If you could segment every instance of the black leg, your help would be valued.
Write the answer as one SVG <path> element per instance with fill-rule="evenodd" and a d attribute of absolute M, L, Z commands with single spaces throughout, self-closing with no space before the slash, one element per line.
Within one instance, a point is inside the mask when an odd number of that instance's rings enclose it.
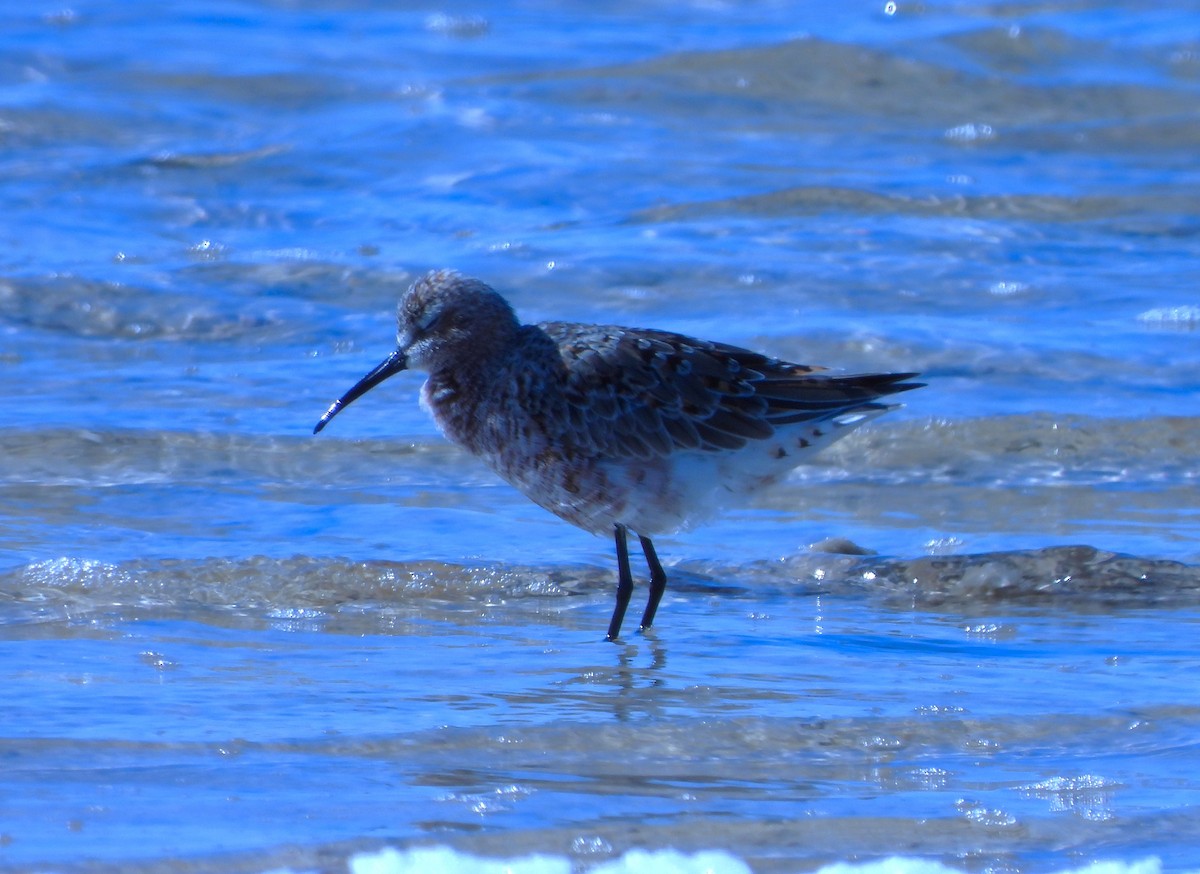
<path fill-rule="evenodd" d="M 651 541 L 648 537 L 638 535 L 650 573 L 649 598 L 640 625 L 641 631 L 649 628 L 652 624 L 660 601 L 665 591 L 667 578 Z"/>
<path fill-rule="evenodd" d="M 615 640 L 619 635 L 624 616 L 632 594 L 633 587 L 628 555 L 627 530 L 624 525 L 618 524 L 614 527 L 617 562 L 618 566 L 618 583 L 616 595 L 616 602 L 606 638 L 610 641 Z"/>

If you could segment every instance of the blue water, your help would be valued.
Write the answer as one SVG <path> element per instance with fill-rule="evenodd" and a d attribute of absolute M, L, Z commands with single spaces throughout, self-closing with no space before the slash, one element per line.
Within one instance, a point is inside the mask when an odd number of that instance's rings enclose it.
<path fill-rule="evenodd" d="M 0 376 L 6 400 L 0 445 L 0 868 L 25 871 L 199 864 L 210 870 L 335 870 L 381 847 L 445 846 L 455 859 L 543 854 L 586 868 L 643 850 L 721 850 L 759 872 L 907 855 L 965 870 L 1057 871 L 1109 860 L 1188 871 L 1200 856 L 1197 607 L 1200 602 L 1200 343 L 1200 9 L 1193 3 L 693 3 L 387 5 L 364 2 L 135 3 L 13 3 L 0 9 Z M 756 500 L 688 533 L 655 539 L 672 580 L 653 632 L 603 643 L 614 583 L 612 547 L 549 516 L 443 440 L 417 404 L 418 376 L 397 377 L 311 436 L 323 409 L 393 348 L 395 299 L 416 275 L 447 265 L 501 289 L 525 317 L 666 327 L 847 370 L 919 370 L 929 385 Z"/>

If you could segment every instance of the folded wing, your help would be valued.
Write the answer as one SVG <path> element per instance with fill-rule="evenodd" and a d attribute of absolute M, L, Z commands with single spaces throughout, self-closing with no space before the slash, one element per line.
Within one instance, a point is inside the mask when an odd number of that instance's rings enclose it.
<path fill-rule="evenodd" d="M 653 458 L 681 450 L 730 451 L 773 436 L 778 428 L 802 422 L 818 423 L 857 413 L 869 413 L 887 408 L 876 399 L 920 386 L 909 381 L 915 373 L 888 373 L 839 376 L 821 372 L 824 368 L 788 363 L 736 346 L 697 340 L 670 332 L 548 322 L 537 327 L 557 345 L 565 370 L 565 398 L 571 441 L 580 450 L 609 458 Z"/>

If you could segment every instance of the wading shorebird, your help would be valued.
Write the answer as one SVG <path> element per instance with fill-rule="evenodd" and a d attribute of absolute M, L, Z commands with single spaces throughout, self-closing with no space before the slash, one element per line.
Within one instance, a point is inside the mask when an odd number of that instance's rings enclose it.
<path fill-rule="evenodd" d="M 478 457 L 533 501 L 587 532 L 614 533 L 618 571 L 616 602 L 606 639 L 617 639 L 632 592 L 627 539 L 630 529 L 638 535 L 649 570 L 649 595 L 640 626 L 651 626 L 668 581 L 650 537 L 679 529 L 726 503 L 777 481 L 808 457 L 891 407 L 877 402 L 880 397 L 920 387 L 915 373 L 827 374 L 821 367 L 784 362 L 743 348 L 658 330 L 560 322 L 522 325 L 505 299 L 484 282 L 441 269 L 416 280 L 399 301 L 397 349 L 328 408 L 313 430 L 319 433 L 340 410 L 392 375 L 411 369 L 428 373 L 420 399 L 446 437 Z"/>

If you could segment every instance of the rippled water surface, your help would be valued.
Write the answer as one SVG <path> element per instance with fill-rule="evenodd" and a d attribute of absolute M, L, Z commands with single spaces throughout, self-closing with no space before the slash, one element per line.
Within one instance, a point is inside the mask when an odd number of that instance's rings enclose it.
<path fill-rule="evenodd" d="M 447 7 L 359 2 L 82 3 L 12 3 L 0 10 L 0 382 L 6 399 L 0 450 L 0 867 L 15 869 L 342 870 L 362 850 L 435 844 L 484 855 L 559 854 L 584 869 L 637 848 L 723 849 L 763 873 L 907 854 L 971 871 L 1054 871 L 1108 859 L 1188 870 L 1200 861 L 1200 418 L 1200 10 L 1192 3 L 464 3 Z M 441 438 L 416 404 L 419 376 L 394 378 L 312 437 L 323 408 L 391 350 L 395 298 L 416 275 L 450 265 L 495 284 L 529 321 L 556 318 L 671 328 L 847 370 L 920 370 L 928 386 L 754 500 L 690 532 L 655 539 L 672 581 L 653 631 L 603 643 L 614 585 L 612 547 L 547 515 Z"/>

